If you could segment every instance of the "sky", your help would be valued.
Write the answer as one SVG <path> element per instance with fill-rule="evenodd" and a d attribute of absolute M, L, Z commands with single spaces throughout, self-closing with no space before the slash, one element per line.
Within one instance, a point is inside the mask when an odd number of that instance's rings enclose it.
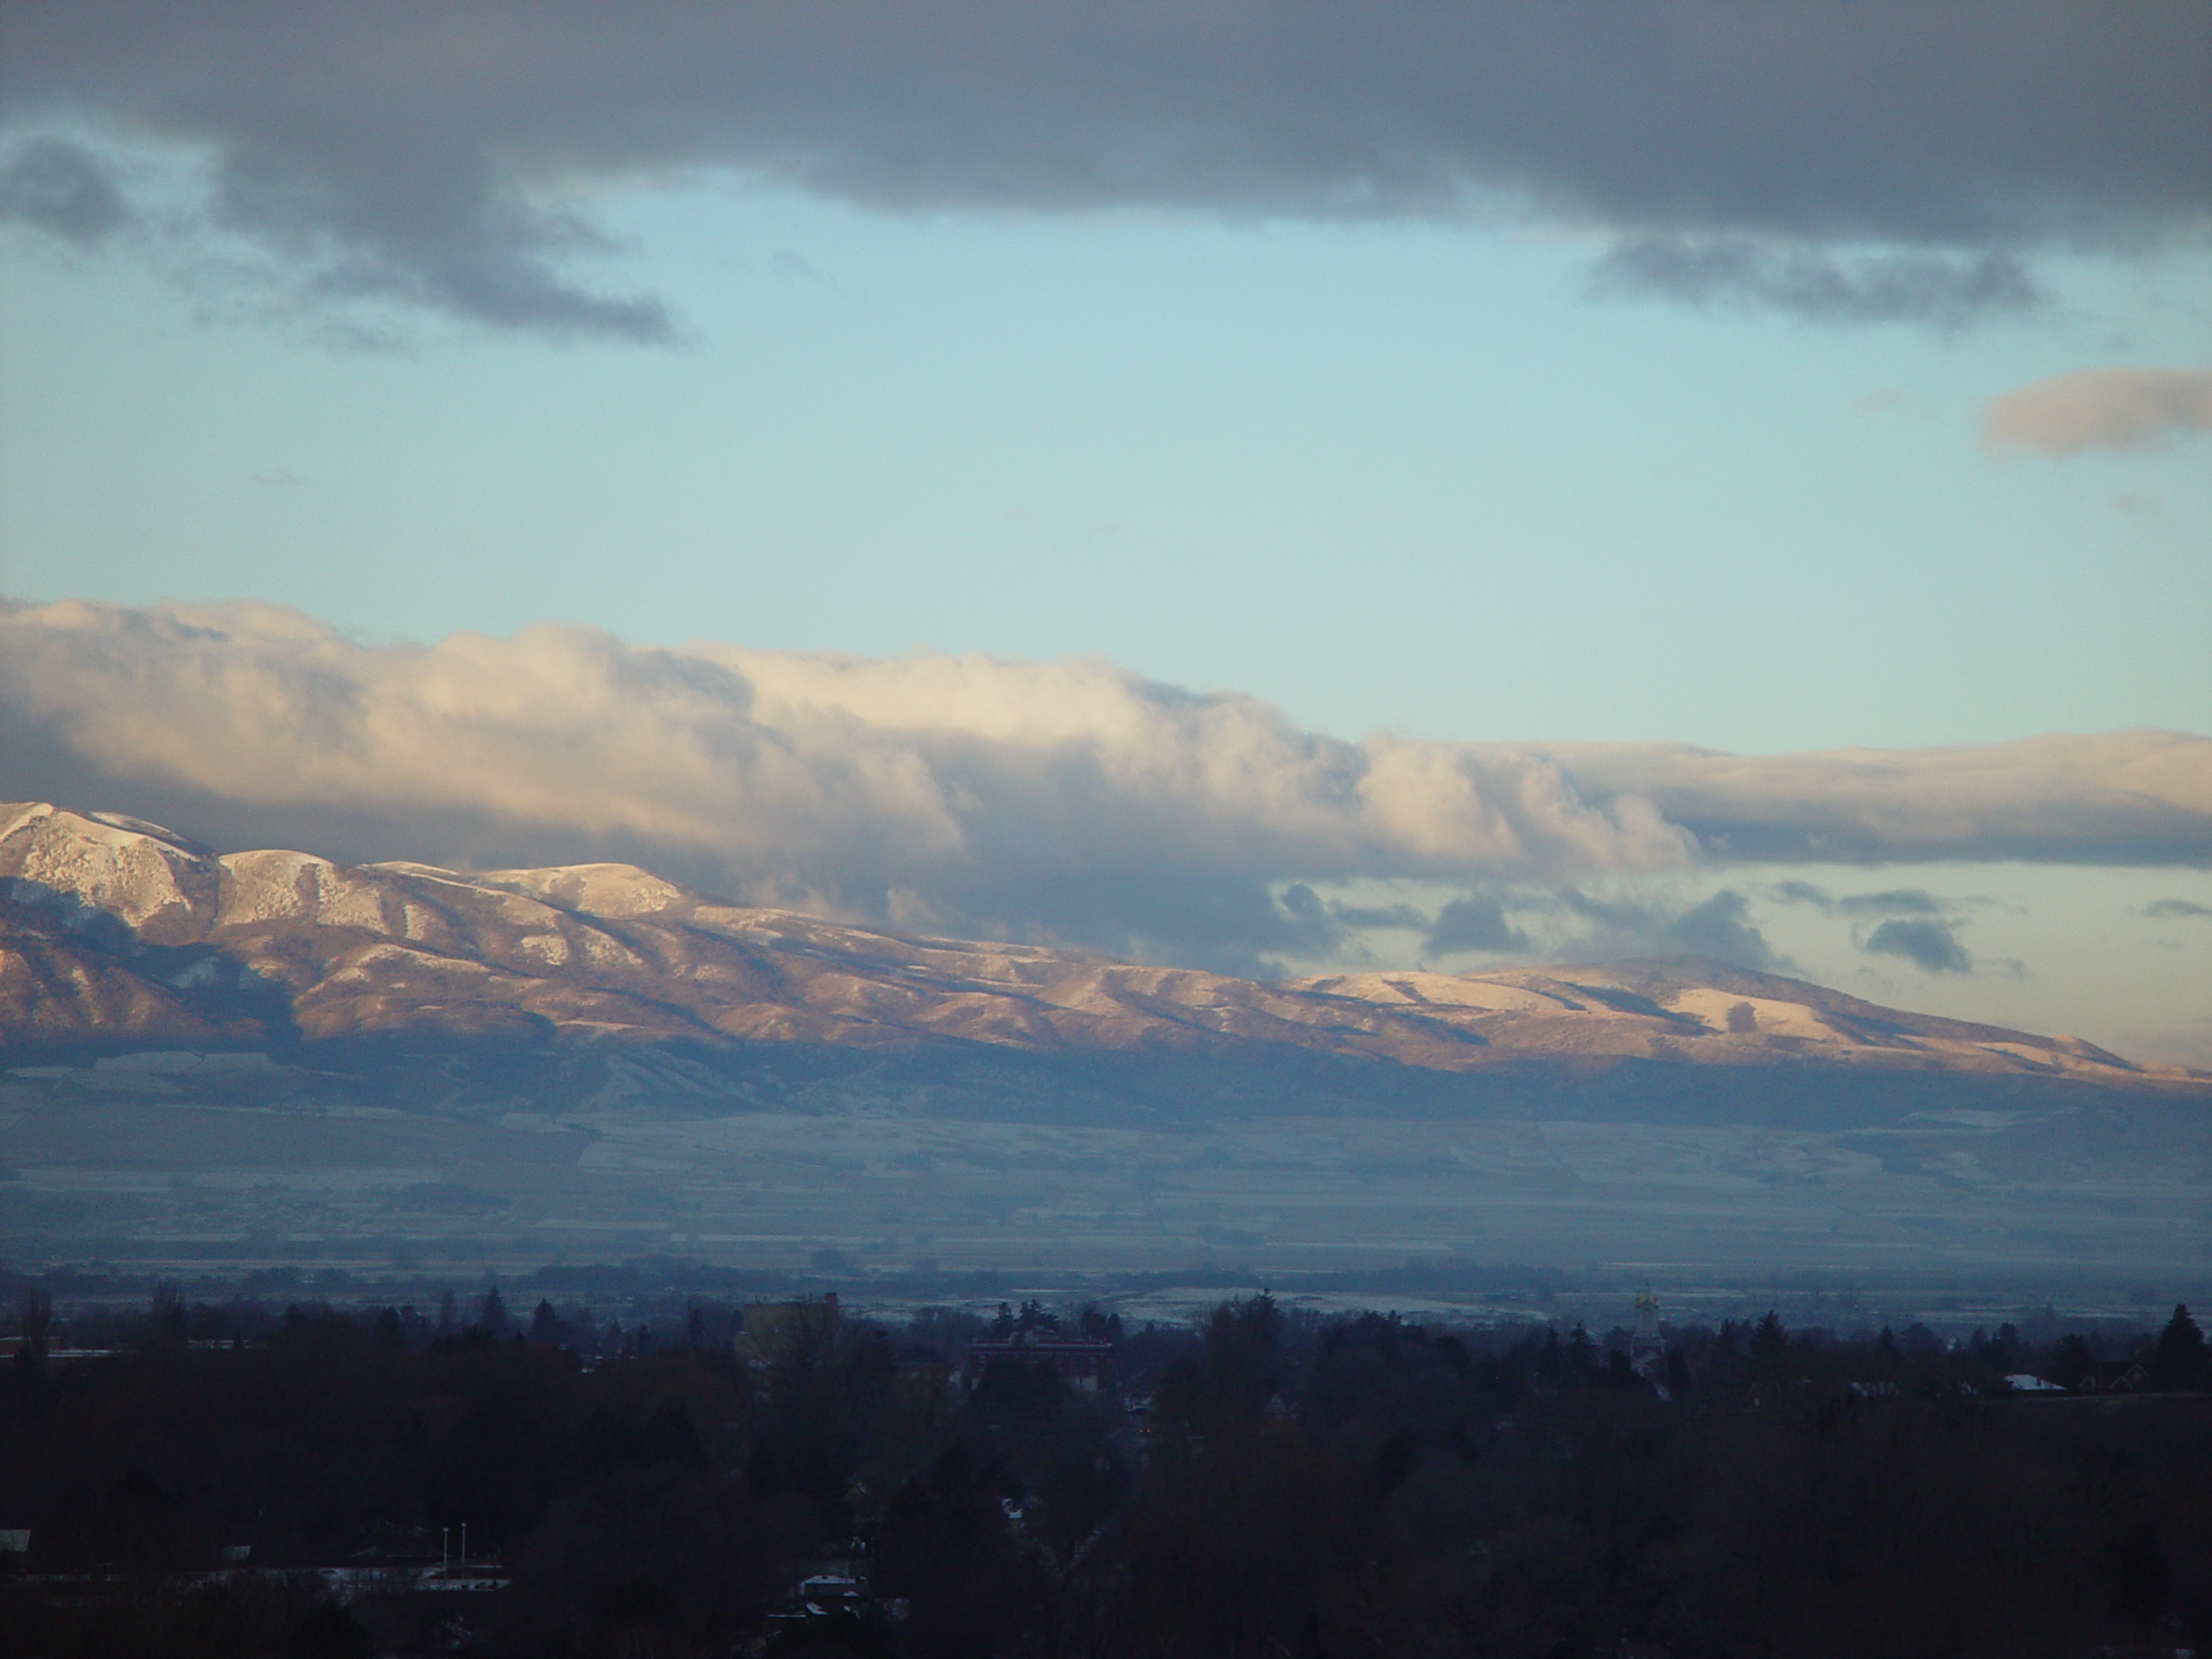
<path fill-rule="evenodd" d="M 1344 5 L 632 4 L 140 8 L 22 0 L 0 25 L 0 627 L 3 791 L 141 813 L 213 841 L 477 864 L 625 855 L 753 898 L 901 925 L 1015 935 L 1248 972 L 1700 949 L 1908 1006 L 2086 1035 L 2144 1057 L 2212 1063 L 2212 7 L 2202 3 Z M 1700 750 L 1747 758 L 1724 802 Z"/>

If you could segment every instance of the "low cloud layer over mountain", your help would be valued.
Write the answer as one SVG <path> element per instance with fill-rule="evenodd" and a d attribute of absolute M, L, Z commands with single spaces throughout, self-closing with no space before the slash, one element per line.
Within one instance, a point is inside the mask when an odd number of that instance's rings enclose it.
<path fill-rule="evenodd" d="M 578 207 L 596 188 L 718 170 L 894 209 L 1164 207 L 1242 217 L 1532 219 L 1610 236 L 1600 286 L 1845 320 L 1910 318 L 1952 324 L 2039 302 L 2031 257 L 2053 247 L 2134 250 L 2202 241 L 2212 205 L 2212 136 L 2202 95 L 2212 63 L 2212 12 L 2190 0 L 1955 4 L 1629 5 L 1605 0 L 1447 5 L 949 3 L 532 4 L 484 0 L 396 8 L 287 6 L 247 0 L 151 9 L 106 0 L 29 0 L 10 9 L 9 98 L 45 146 L 19 151 L 0 193 L 0 210 L 87 248 L 161 216 L 130 202 L 98 146 L 115 137 L 175 146 L 207 162 L 203 224 L 259 250 L 297 304 L 387 298 L 497 326 L 659 341 L 678 332 L 658 298 L 590 291 L 564 265 L 607 242 Z"/>
<path fill-rule="evenodd" d="M 1148 959 L 1246 968 L 1271 957 L 1318 957 L 1359 926 L 1428 929 L 1434 950 L 1512 950 L 1517 915 L 1540 902 L 1606 947 L 1697 949 L 1757 964 L 1771 960 L 1730 893 L 1672 912 L 1581 892 L 1592 879 L 1750 862 L 1878 863 L 1967 859 L 2199 867 L 2212 861 L 2212 739 L 2149 732 L 2042 738 L 1985 747 L 1745 757 L 1675 746 L 1447 744 L 1376 734 L 1355 742 L 1300 729 L 1267 703 L 1228 693 L 1192 694 L 1093 660 L 1039 664 L 923 655 L 883 661 L 697 644 L 676 651 L 633 646 L 594 630 L 539 627 L 506 640 L 465 633 L 430 646 L 360 645 L 299 613 L 270 607 L 128 608 L 72 601 L 0 613 L 0 728 L 14 792 L 137 811 L 227 846 L 295 845 L 341 859 L 405 858 L 475 869 L 621 858 L 747 900 L 976 937 L 1077 943 Z M 1373 880 L 1465 883 L 1469 897 L 1435 916 L 1323 900 L 1312 889 Z M 1875 912 L 1924 914 L 1894 893 Z"/>

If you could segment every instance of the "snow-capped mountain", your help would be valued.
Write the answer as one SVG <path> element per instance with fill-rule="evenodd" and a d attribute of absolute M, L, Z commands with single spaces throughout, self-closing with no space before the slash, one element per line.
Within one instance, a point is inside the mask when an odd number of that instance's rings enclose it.
<path fill-rule="evenodd" d="M 2137 1067 L 2089 1044 L 1889 1010 L 1805 982 L 1694 959 L 1474 974 L 1367 973 L 1268 983 L 1023 944 L 913 938 L 728 903 L 622 864 L 463 874 L 404 862 L 349 867 L 303 853 L 268 849 L 219 855 L 159 825 L 40 804 L 0 807 L 0 877 L 7 901 L 0 946 L 0 1037 L 9 1044 L 238 1043 L 402 1034 L 568 1042 L 806 1043 L 876 1049 L 960 1041 L 1034 1051 L 1153 1051 L 1223 1058 L 1289 1050 L 1458 1073 L 1535 1062 L 1842 1066 L 2188 1085 L 2187 1073 Z"/>
<path fill-rule="evenodd" d="M 1619 1261 L 1915 1271 L 2194 1272 L 2207 1260 L 2212 1077 L 2131 1065 L 2085 1043 L 1923 1017 L 1709 961 L 1630 962 L 1477 974 L 1370 973 L 1271 984 L 1037 947 L 912 937 L 725 902 L 623 865 L 466 874 L 404 864 L 350 867 L 291 850 L 216 855 L 156 824 L 27 804 L 0 815 L 0 1259 L 220 1264 L 260 1260 L 617 1261 L 649 1250 L 736 1261 L 1163 1268 L 1211 1259 L 1332 1267 L 1383 1260 Z"/>

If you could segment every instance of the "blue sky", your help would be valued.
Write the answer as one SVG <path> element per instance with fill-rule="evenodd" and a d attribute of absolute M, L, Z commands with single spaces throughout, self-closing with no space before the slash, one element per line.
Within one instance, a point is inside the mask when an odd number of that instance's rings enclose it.
<path fill-rule="evenodd" d="M 1753 750 L 1966 741 L 2137 725 L 2201 729 L 2212 702 L 2212 478 L 2201 444 L 2142 453 L 1993 460 L 1975 442 L 1980 405 L 2012 385 L 2091 363 L 2212 359 L 2212 285 L 2201 259 L 2068 264 L 2053 315 L 1947 334 L 1909 323 L 1849 327 L 1586 295 L 1590 239 L 1450 226 L 1225 224 L 1162 213 L 874 214 L 784 192 L 709 185 L 599 203 L 626 245 L 600 264 L 609 286 L 664 294 L 687 332 L 675 346 L 509 339 L 413 319 L 403 350 L 333 349 L 303 327 L 196 321 L 193 299 L 142 267 L 60 254 L 18 237 L 7 254 L 5 532 L 10 589 L 24 596 L 278 600 L 376 638 L 590 620 L 640 641 L 708 638 L 881 655 L 921 647 L 1039 658 L 1095 653 L 1179 683 L 1251 691 L 1340 734 L 1382 726 L 1440 738 L 1669 738 Z"/>
<path fill-rule="evenodd" d="M 372 652 L 344 670 L 369 688 L 399 671 L 380 648 L 554 624 L 604 629 L 632 645 L 1109 664 L 1136 681 L 1257 699 L 1309 739 L 1693 744 L 1745 753 L 1998 744 L 2051 732 L 2212 731 L 2212 217 L 2199 63 L 2212 58 L 2201 5 L 1465 10 L 1530 41 L 1530 92 L 1463 16 L 1320 8 L 1373 35 L 1360 59 L 1268 29 L 1201 39 L 1177 8 L 976 10 L 874 59 L 842 7 L 738 14 L 657 0 L 629 28 L 611 7 L 557 7 L 495 54 L 468 44 L 521 26 L 486 0 L 377 22 L 236 0 L 162 16 L 37 0 L 20 9 L 0 155 L 0 588 L 17 601 L 289 606 Z M 1888 1001 L 2053 1027 L 2210 1064 L 2205 763 L 2161 799 L 2199 824 L 2174 862 L 2127 851 L 1880 868 L 1866 883 L 1927 889 L 1974 965 L 1930 968 L 1866 948 L 1871 925 L 1773 898 L 1789 869 L 1427 863 L 1411 839 L 1376 866 L 1255 862 L 1236 903 L 1268 906 L 1304 879 L 1340 901 L 1441 903 L 1502 880 L 1573 882 L 1689 913 L 1722 889 L 1741 895 L 1771 960 Z M 1093 931 L 956 882 L 912 899 L 937 925 L 1013 927 L 1159 955 L 1165 877 Z M 189 800 L 239 836 L 276 785 L 130 767 L 118 747 L 77 757 L 127 810 Z M 765 874 L 737 856 L 709 868 L 895 921 L 910 874 Z M 30 719 L 43 741 L 137 671 L 119 657 Z M 1199 957 L 1287 965 L 1275 913 Z M 1419 954 L 1421 929 L 1329 937 L 1329 950 Z M 1982 442 L 1992 401 L 2029 398 L 2025 444 Z M 2121 399 L 2117 439 L 2067 436 L 2095 396 Z M 277 650 L 265 620 L 235 632 L 239 662 Z M 1858 78 L 1834 44 L 1853 29 L 1875 69 Z M 1066 673 L 1043 699 L 1090 697 Z"/>

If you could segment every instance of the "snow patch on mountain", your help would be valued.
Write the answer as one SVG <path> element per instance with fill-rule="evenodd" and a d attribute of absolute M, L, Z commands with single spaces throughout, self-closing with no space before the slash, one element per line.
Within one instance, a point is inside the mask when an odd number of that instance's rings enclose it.
<path fill-rule="evenodd" d="M 594 863 L 531 870 L 501 870 L 485 872 L 469 878 L 476 885 L 529 893 L 569 911 L 614 918 L 657 915 L 696 904 L 696 895 L 639 868 L 622 863 Z"/>
<path fill-rule="evenodd" d="M 92 924 L 95 912 L 111 915 L 137 932 L 179 931 L 210 918 L 219 903 L 220 869 L 204 850 L 159 826 L 118 814 L 80 814 L 41 804 L 3 808 L 8 827 L 0 836 L 0 878 L 9 882 L 8 893 L 20 903 L 54 899 L 65 920 L 79 926 Z"/>
<path fill-rule="evenodd" d="M 1694 1017 L 1715 1033 L 1790 1038 L 1819 1042 L 1851 1042 L 1860 1040 L 1831 1024 L 1807 1005 L 1712 988 L 1695 988 L 1679 993 L 1668 1001 L 1671 1008 Z"/>
<path fill-rule="evenodd" d="M 1045 1052 L 1158 1052 L 1247 1059 L 1293 1051 L 1452 1071 L 1513 1064 L 1842 1066 L 2062 1076 L 2134 1087 L 2158 1077 L 2088 1045 L 1885 1009 L 1815 985 L 1695 959 L 1589 964 L 1456 976 L 1416 971 L 1344 974 L 1273 984 L 1027 944 L 909 937 L 710 899 L 627 864 L 468 874 L 408 862 L 350 867 L 282 849 L 215 856 L 153 825 L 39 806 L 0 808 L 0 874 L 11 899 L 0 933 L 0 1038 L 51 1040 L 270 1030 L 275 1019 L 311 1039 L 398 1031 L 604 1045 L 738 1039 L 885 1048 L 956 1042 Z"/>

